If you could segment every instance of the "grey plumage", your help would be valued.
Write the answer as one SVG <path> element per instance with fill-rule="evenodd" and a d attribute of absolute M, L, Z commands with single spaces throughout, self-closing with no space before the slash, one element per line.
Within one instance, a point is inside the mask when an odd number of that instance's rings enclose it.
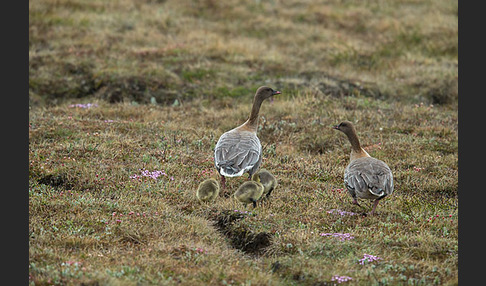
<path fill-rule="evenodd" d="M 221 175 L 229 177 L 241 176 L 244 172 L 248 172 L 251 177 L 261 164 L 261 157 L 262 147 L 259 139 L 254 132 L 244 130 L 242 131 L 235 128 L 223 134 L 220 138 L 216 145 L 214 155 L 216 167 Z"/>
<path fill-rule="evenodd" d="M 344 179 L 345 185 L 348 191 L 353 198 L 372 199 L 381 199 L 393 193 L 393 176 L 391 171 L 387 164 L 382 161 L 372 157 L 363 157 L 354 160 L 349 163 L 345 170 Z"/>
<path fill-rule="evenodd" d="M 347 166 L 344 173 L 344 182 L 347 190 L 353 199 L 353 203 L 359 205 L 356 199 L 372 199 L 374 202 L 371 214 L 374 214 L 379 201 L 385 197 L 393 193 L 394 188 L 393 183 L 393 177 L 392 172 L 388 165 L 381 160 L 371 157 L 361 146 L 353 124 L 348 121 L 344 121 L 337 125 L 332 127 L 342 132 L 347 136 L 351 145 L 350 163 Z"/>

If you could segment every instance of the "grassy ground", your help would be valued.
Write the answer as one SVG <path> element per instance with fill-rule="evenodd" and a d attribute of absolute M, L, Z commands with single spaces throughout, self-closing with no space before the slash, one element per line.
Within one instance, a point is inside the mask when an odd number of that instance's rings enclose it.
<path fill-rule="evenodd" d="M 127 101 L 169 103 L 199 97 L 214 99 L 229 96 L 245 96 L 266 81 L 291 90 L 306 88 L 321 93 L 343 95 L 359 93 L 376 97 L 440 104 L 457 102 L 458 7 L 456 1 L 333 1 L 323 3 L 312 1 L 167 1 L 69 1 L 45 0 L 29 2 L 29 79 L 31 104 L 57 103 L 67 98 L 80 98 L 92 96 L 112 102 Z"/>
<path fill-rule="evenodd" d="M 457 55 L 457 1 L 331 1 L 324 4 L 310 1 L 29 1 L 29 280 L 36 285 L 129 285 L 146 284 L 169 285 L 333 285 L 333 275 L 352 277 L 345 285 L 455 285 L 458 278 L 458 204 Z M 217 174 L 213 164 L 213 148 L 221 134 L 246 120 L 256 87 L 266 84 L 283 92 L 272 102 L 263 102 L 258 135 L 264 147 L 262 166 L 275 174 L 280 183 L 269 201 L 247 210 L 230 198 L 221 196 L 213 204 L 198 203 L 194 192 L 201 181 Z M 343 188 L 343 173 L 349 159 L 350 146 L 343 134 L 330 128 L 344 119 L 354 121 L 363 146 L 371 155 L 387 162 L 395 175 L 395 193 L 381 202 L 376 216 L 361 217 Z M 246 178 L 228 179 L 229 190 L 234 191 Z M 378 261 L 359 262 L 367 254 L 379 257 Z M 323 234 L 346 233 L 349 240 Z"/>

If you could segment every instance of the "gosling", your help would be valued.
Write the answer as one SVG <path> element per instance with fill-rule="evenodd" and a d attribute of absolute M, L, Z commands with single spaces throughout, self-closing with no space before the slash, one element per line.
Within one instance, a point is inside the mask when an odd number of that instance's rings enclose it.
<path fill-rule="evenodd" d="M 256 202 L 260 199 L 262 195 L 264 190 L 264 186 L 260 183 L 260 179 L 259 174 L 254 174 L 251 181 L 247 181 L 242 184 L 237 190 L 234 194 L 235 199 L 243 203 L 246 207 L 248 203 L 252 203 L 254 208 L 256 208 Z"/>
<path fill-rule="evenodd" d="M 201 202 L 208 202 L 212 201 L 218 196 L 219 192 L 219 183 L 213 178 L 209 178 L 211 179 L 207 179 L 200 183 L 198 188 L 196 194 L 197 199 Z"/>
<path fill-rule="evenodd" d="M 262 197 L 265 196 L 265 199 L 268 199 L 272 191 L 274 190 L 278 183 L 274 175 L 269 171 L 265 169 L 260 169 L 259 173 L 258 171 L 260 183 L 264 186 L 264 190 L 262 196 Z"/>

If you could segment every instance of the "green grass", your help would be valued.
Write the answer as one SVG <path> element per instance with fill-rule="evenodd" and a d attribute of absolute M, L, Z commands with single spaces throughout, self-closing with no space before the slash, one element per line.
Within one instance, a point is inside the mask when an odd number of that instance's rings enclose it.
<path fill-rule="evenodd" d="M 458 70 L 458 38 L 457 1 L 394 1 L 389 3 L 362 1 L 319 3 L 312 1 L 297 2 L 253 1 L 248 3 L 235 0 L 222 3 L 214 1 L 120 1 L 115 3 L 104 1 L 94 4 L 89 1 L 53 1 L 46 0 L 29 3 L 29 96 L 31 105 L 56 104 L 66 99 L 90 96 L 113 102 L 128 101 L 147 103 L 153 97 L 163 104 L 200 97 L 210 98 L 222 88 L 230 90 L 243 86 L 252 89 L 264 82 L 285 86 L 292 83 L 288 79 L 299 80 L 298 89 L 314 90 L 316 86 L 331 87 L 323 75 L 343 82 L 375 87 L 374 96 L 417 103 L 456 104 L 458 96 L 457 86 Z M 346 93 L 346 89 L 341 86 L 337 90 Z"/>
<path fill-rule="evenodd" d="M 329 282 L 333 274 L 353 277 L 351 284 L 452 284 L 457 283 L 458 232 L 457 185 L 457 112 L 449 108 L 392 102 L 368 101 L 363 98 L 321 98 L 308 94 L 292 100 L 276 98 L 273 103 L 264 102 L 259 134 L 265 148 L 262 166 L 275 174 L 280 183 L 269 202 L 223 226 L 223 231 L 214 225 L 228 212 L 244 209 L 230 198 L 219 197 L 213 205 L 201 204 L 195 198 L 196 187 L 204 179 L 216 175 L 212 162 L 213 148 L 220 134 L 230 126 L 242 122 L 249 109 L 250 100 L 236 107 L 215 108 L 198 99 L 179 107 L 99 103 L 87 110 L 63 105 L 30 111 L 30 184 L 29 191 L 30 269 L 31 281 L 38 283 L 142 283 L 225 284 L 311 284 Z M 342 174 L 348 161 L 350 146 L 343 135 L 331 129 L 342 117 L 355 121 L 363 144 L 370 154 L 387 162 L 393 171 L 395 179 L 395 193 L 378 206 L 379 215 L 372 217 L 342 216 L 326 213 L 332 209 L 360 212 L 350 202 L 350 198 L 343 190 Z M 237 237 L 252 238 L 261 233 L 268 233 L 270 242 L 266 247 L 245 253 L 238 248 Z M 342 242 L 319 233 L 351 233 L 356 239 Z M 383 260 L 363 265 L 356 264 L 364 253 L 380 256 Z M 157 179 L 141 176 L 141 170 L 166 172 Z M 234 191 L 245 178 L 228 179 L 229 190 Z M 64 265 L 69 261 L 79 262 L 79 267 Z"/>
<path fill-rule="evenodd" d="M 34 285 L 331 285 L 333 275 L 353 277 L 347 285 L 456 285 L 458 281 L 458 224 L 457 1 L 341 1 L 321 3 L 310 1 L 97 1 L 40 1 L 29 2 L 29 282 Z M 262 167 L 274 173 L 279 182 L 270 199 L 254 209 L 245 209 L 233 199 L 221 196 L 212 204 L 200 204 L 195 197 L 197 187 L 205 178 L 216 177 L 212 153 L 220 134 L 242 123 L 248 116 L 255 89 L 266 84 L 283 93 L 262 104 L 258 133 L 264 149 Z M 349 160 L 350 146 L 345 136 L 330 127 L 344 120 L 354 121 L 362 144 L 369 154 L 386 162 L 394 173 L 395 192 L 379 204 L 376 217 L 342 216 L 327 212 L 333 209 L 360 213 L 343 190 L 343 172 Z M 228 190 L 233 193 L 247 177 L 227 179 Z M 355 239 L 343 241 L 320 233 L 350 233 Z M 362 265 L 357 262 L 367 253 L 382 259 Z M 143 171 L 164 171 L 157 179 L 142 176 Z M 91 108 L 73 107 L 79 103 L 94 103 Z M 371 203 L 361 202 L 370 211 Z"/>

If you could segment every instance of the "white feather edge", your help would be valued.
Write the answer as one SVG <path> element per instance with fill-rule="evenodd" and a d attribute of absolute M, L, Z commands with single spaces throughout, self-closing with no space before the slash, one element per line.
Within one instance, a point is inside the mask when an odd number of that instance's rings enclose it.
<path fill-rule="evenodd" d="M 244 169 L 240 170 L 238 173 L 234 174 L 227 174 L 222 168 L 218 167 L 221 174 L 222 175 L 226 177 L 236 177 L 244 175 L 242 174 L 254 167 L 253 164 L 252 166 L 248 166 Z"/>

